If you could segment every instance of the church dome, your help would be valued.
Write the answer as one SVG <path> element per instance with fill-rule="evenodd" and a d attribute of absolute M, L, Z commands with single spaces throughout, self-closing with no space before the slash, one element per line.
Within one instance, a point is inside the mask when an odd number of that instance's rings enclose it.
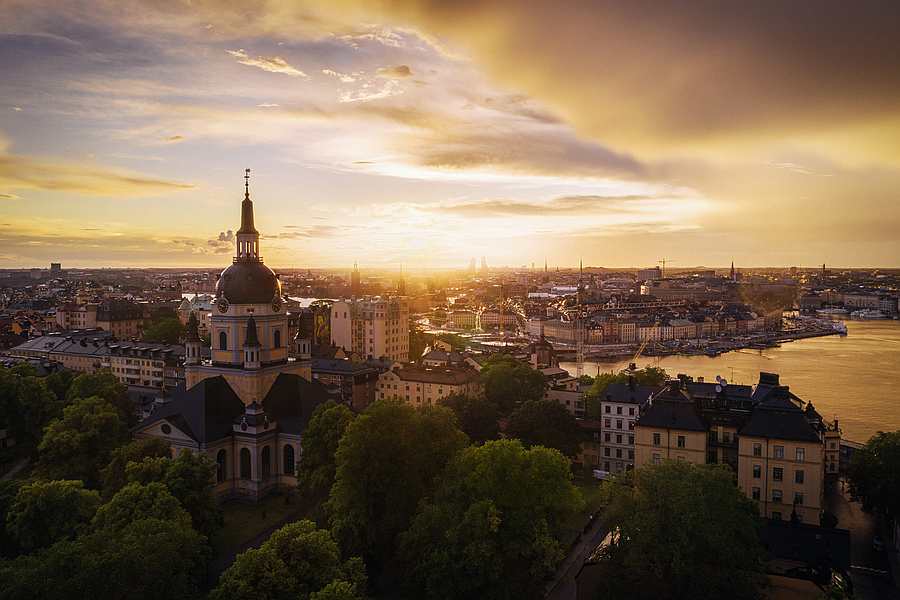
<path fill-rule="evenodd" d="M 223 271 L 218 280 L 216 287 L 216 297 L 225 297 L 231 304 L 264 304 L 281 297 L 281 283 L 274 272 L 262 262 L 252 261 L 237 261 Z"/>

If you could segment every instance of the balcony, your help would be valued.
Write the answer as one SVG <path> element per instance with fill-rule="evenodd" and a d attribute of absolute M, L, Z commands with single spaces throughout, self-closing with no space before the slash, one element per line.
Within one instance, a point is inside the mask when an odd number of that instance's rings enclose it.
<path fill-rule="evenodd" d="M 708 435 L 708 445 L 711 446 L 736 449 L 738 446 L 738 441 L 737 436 L 733 435 L 725 436 L 721 438 L 717 435 L 717 432 L 711 431 Z"/>

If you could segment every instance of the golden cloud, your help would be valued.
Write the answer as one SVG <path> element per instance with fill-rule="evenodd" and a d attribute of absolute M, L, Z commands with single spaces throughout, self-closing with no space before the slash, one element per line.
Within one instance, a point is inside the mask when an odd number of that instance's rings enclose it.
<path fill-rule="evenodd" d="M 238 63 L 258 68 L 268 72 L 285 74 L 289 76 L 307 78 L 307 74 L 290 65 L 286 60 L 279 56 L 261 56 L 251 57 L 242 49 L 237 50 L 226 50 L 227 53 L 236 58 Z"/>

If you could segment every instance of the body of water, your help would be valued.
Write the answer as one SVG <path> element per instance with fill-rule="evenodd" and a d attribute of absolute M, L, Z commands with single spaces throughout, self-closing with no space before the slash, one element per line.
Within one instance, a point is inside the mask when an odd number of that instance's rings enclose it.
<path fill-rule="evenodd" d="M 777 349 L 733 351 L 716 357 L 692 356 L 640 357 L 637 362 L 639 367 L 651 365 L 663 368 L 672 376 L 682 373 L 711 381 L 718 375 L 738 384 L 756 384 L 760 371 L 779 373 L 782 385 L 788 385 L 797 396 L 812 403 L 826 419 L 838 418 L 845 438 L 863 443 L 879 430 L 900 430 L 900 321 L 879 320 L 875 321 L 846 321 L 848 333 L 847 337 L 831 336 L 787 342 Z M 628 359 L 616 362 L 585 362 L 584 373 L 593 376 L 599 371 L 616 371 L 628 367 Z M 564 362 L 559 366 L 575 374 L 576 363 Z"/>

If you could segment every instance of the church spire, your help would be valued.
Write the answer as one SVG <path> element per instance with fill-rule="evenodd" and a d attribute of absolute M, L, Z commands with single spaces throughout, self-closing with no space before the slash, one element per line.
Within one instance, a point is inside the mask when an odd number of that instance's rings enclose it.
<path fill-rule="evenodd" d="M 259 232 L 255 229 L 254 222 L 253 204 L 250 199 L 249 188 L 250 169 L 246 168 L 244 177 L 245 181 L 245 196 L 241 204 L 241 226 L 236 235 L 236 259 L 243 261 L 259 261 Z"/>

